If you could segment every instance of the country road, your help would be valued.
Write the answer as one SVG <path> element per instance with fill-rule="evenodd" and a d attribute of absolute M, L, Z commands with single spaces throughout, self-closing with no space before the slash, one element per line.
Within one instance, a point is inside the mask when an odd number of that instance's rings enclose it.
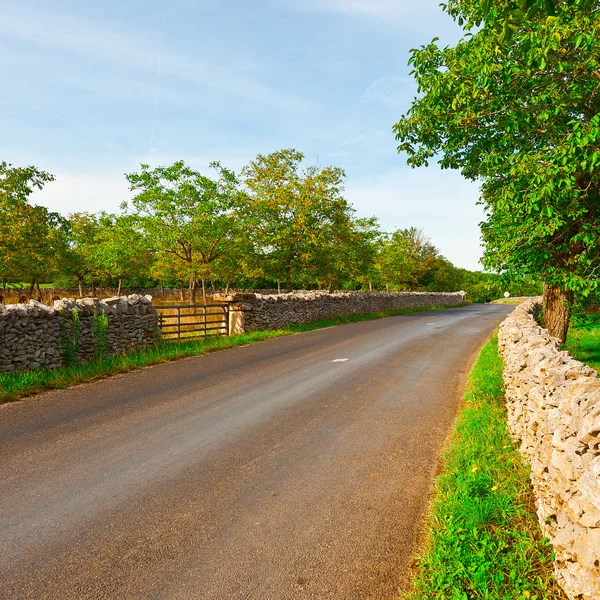
<path fill-rule="evenodd" d="M 71 600 L 395 599 L 409 577 L 409 569 L 440 452 L 458 408 L 465 377 L 481 345 L 513 306 L 474 305 L 462 308 L 411 314 L 315 331 L 158 366 L 0 407 L 0 599 Z"/>

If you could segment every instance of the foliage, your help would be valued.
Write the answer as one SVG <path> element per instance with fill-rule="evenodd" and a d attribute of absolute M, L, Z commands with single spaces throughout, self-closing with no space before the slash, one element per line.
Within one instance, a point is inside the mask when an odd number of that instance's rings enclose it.
<path fill-rule="evenodd" d="M 385 239 L 382 245 L 377 261 L 380 272 L 384 282 L 398 288 L 412 291 L 418 288 L 427 274 L 432 271 L 438 257 L 438 251 L 424 234 L 414 227 L 406 229 L 398 229 Z"/>
<path fill-rule="evenodd" d="M 346 257 L 330 255 L 331 263 L 327 259 L 327 253 L 333 246 L 346 248 L 356 232 L 352 226 L 353 210 L 342 195 L 345 174 L 340 168 L 311 166 L 300 169 L 305 155 L 292 149 L 285 149 L 268 155 L 258 155 L 243 171 L 243 180 L 246 187 L 245 210 L 248 231 L 254 254 L 260 262 L 265 273 L 276 280 L 285 282 L 286 287 L 290 292 L 294 282 L 301 281 L 310 269 L 318 270 L 320 275 L 327 269 L 326 280 L 339 280 L 343 267 L 339 267 Z"/>
<path fill-rule="evenodd" d="M 148 271 L 151 264 L 151 252 L 148 247 L 148 240 L 136 226 L 136 218 L 130 215 L 114 215 L 101 213 L 99 220 L 99 230 L 96 235 L 95 241 L 96 247 L 94 254 L 97 272 L 105 278 L 112 279 L 116 278 L 119 282 L 118 289 L 120 291 L 122 279 L 126 277 L 133 277 Z"/>
<path fill-rule="evenodd" d="M 97 253 L 97 239 L 100 232 L 101 225 L 97 216 L 89 213 L 80 212 L 69 215 L 68 219 L 69 235 L 69 244 L 65 253 L 62 258 L 62 272 L 69 278 L 74 276 L 79 284 L 79 295 L 84 296 L 83 286 L 85 277 L 90 275 L 94 278 L 99 276 Z"/>
<path fill-rule="evenodd" d="M 554 580 L 551 548 L 547 539 L 542 538 L 535 512 L 528 471 L 506 429 L 506 413 L 503 402 L 502 361 L 497 352 L 497 336 L 493 337 L 483 349 L 471 373 L 465 398 L 466 407 L 460 415 L 449 447 L 445 454 L 444 472 L 436 481 L 427 546 L 419 561 L 414 591 L 406 600 L 443 599 L 447 600 L 484 599 L 504 600 L 521 598 L 554 599 L 565 598 Z"/>
<path fill-rule="evenodd" d="M 102 314 L 92 316 L 92 321 L 91 330 L 94 348 L 94 357 L 97 361 L 106 358 L 108 347 L 108 331 L 109 321 L 106 313 L 100 313 Z"/>
<path fill-rule="evenodd" d="M 61 352 L 63 363 L 67 366 L 77 365 L 79 358 L 80 319 L 79 312 L 76 308 L 71 311 L 71 323 L 68 324 L 67 318 L 61 320 Z M 70 313 L 66 312 L 67 316 Z"/>
<path fill-rule="evenodd" d="M 96 286 L 157 287 L 189 287 L 191 298 L 196 292 L 196 280 L 223 288 L 275 288 L 282 281 L 286 287 L 329 289 L 405 289 L 439 291 L 465 290 L 474 301 L 488 301 L 500 297 L 506 289 L 516 296 L 514 281 L 506 288 L 497 275 L 459 270 L 441 256 L 424 234 L 412 227 L 383 235 L 376 218 L 358 218 L 343 195 L 344 172 L 334 167 L 303 166 L 303 154 L 290 149 L 256 157 L 242 172 L 242 186 L 232 172 L 215 163 L 217 178 L 208 178 L 180 162 L 153 170 L 143 164 L 139 172 L 126 176 L 136 194 L 120 214 L 78 212 L 65 218 L 27 203 L 28 194 L 52 177 L 32 168 L 10 171 L 14 198 L 25 198 L 23 211 L 35 216 L 27 227 L 19 212 L 0 210 L 0 228 L 7 232 L 0 242 L 0 257 L 10 258 L 10 275 L 5 267 L 3 283 L 28 281 L 31 286 L 53 280 L 62 288 L 78 283 L 80 297 L 90 284 L 94 295 Z M 41 241 L 32 245 L 30 238 Z"/>
<path fill-rule="evenodd" d="M 66 244 L 66 234 L 64 220 L 60 215 L 40 206 L 32 206 L 29 202 L 29 197 L 35 189 L 41 189 L 45 184 L 54 180 L 53 176 L 32 166 L 21 168 L 13 166 L 5 162 L 0 162 L 0 279 L 5 280 L 20 278 L 28 280 L 32 286 L 44 279 L 56 275 L 59 269 L 56 258 L 63 254 Z"/>
<path fill-rule="evenodd" d="M 497 34 L 499 43 L 509 40 L 514 32 L 518 32 L 520 28 L 529 21 L 546 17 L 554 17 L 561 11 L 588 11 L 595 6 L 595 0 L 488 0 L 471 2 L 458 0 L 450 0 L 447 5 L 442 5 L 458 22 L 460 26 L 464 26 L 468 29 L 481 26 L 484 22 Z"/>
<path fill-rule="evenodd" d="M 486 14 L 499 10 L 501 3 L 478 0 L 450 0 L 446 10 L 467 28 L 466 36 L 454 47 L 439 48 L 436 41 L 413 51 L 410 61 L 421 94 L 394 128 L 402 151 L 408 153 L 411 166 L 425 165 L 437 155 L 443 168 L 460 169 L 465 177 L 480 182 L 487 218 L 482 228 L 486 250 L 483 265 L 517 279 L 530 276 L 585 296 L 598 288 L 600 261 L 600 173 L 598 166 L 600 159 L 600 46 L 598 42 L 599 14 L 592 2 L 557 2 L 552 17 L 532 10 L 518 25 L 511 25 L 512 36 L 499 45 L 495 24 L 483 21 Z"/>
<path fill-rule="evenodd" d="M 152 169 L 147 165 L 141 165 L 141 172 L 126 175 L 132 191 L 138 192 L 131 202 L 140 231 L 151 240 L 158 255 L 173 262 L 177 270 L 177 276 L 190 281 L 190 291 L 194 294 L 197 280 L 204 280 L 209 277 L 212 263 L 224 253 L 234 227 L 234 208 L 239 196 L 235 174 L 218 163 L 211 163 L 218 177 L 214 180 L 202 175 L 179 161 L 170 166 Z"/>

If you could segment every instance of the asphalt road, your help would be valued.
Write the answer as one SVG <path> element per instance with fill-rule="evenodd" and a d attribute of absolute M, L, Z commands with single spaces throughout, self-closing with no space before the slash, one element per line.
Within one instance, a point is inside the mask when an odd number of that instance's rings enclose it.
<path fill-rule="evenodd" d="M 325 329 L 145 369 L 84 386 L 45 394 L 0 408 L 0 599 L 113 600 L 322 599 L 395 598 L 406 583 L 439 454 L 456 414 L 465 377 L 479 348 L 512 306 L 475 305 L 463 308 L 420 313 Z"/>

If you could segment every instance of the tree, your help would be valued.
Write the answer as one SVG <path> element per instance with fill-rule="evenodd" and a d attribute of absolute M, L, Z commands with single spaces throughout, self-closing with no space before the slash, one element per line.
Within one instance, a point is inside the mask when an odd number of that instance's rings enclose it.
<path fill-rule="evenodd" d="M 175 268 L 174 279 L 184 277 L 189 281 L 190 299 L 194 304 L 198 279 L 202 282 L 203 299 L 206 300 L 205 281 L 210 274 L 211 265 L 225 253 L 232 251 L 230 235 L 234 225 L 239 198 L 238 184 L 234 173 L 217 163 L 211 165 L 218 175 L 215 181 L 190 168 L 181 160 L 170 166 L 152 169 L 147 165 L 141 165 L 141 172 L 126 175 L 131 191 L 138 192 L 130 204 L 141 232 L 151 240 L 158 255 L 169 255 Z"/>
<path fill-rule="evenodd" d="M 498 42 L 502 43 L 507 40 L 527 21 L 541 17 L 555 16 L 559 10 L 566 8 L 570 10 L 588 10 L 595 5 L 595 0 L 486 0 L 474 3 L 460 2 L 454 1 L 445 6 L 449 13 L 456 18 L 460 26 L 467 24 L 467 28 L 478 27 L 484 22 L 498 34 Z"/>
<path fill-rule="evenodd" d="M 33 166 L 25 167 L 15 167 L 5 162 L 0 162 L 0 276 L 5 287 L 7 280 L 30 281 L 30 296 L 37 285 L 39 291 L 39 281 L 56 274 L 60 259 L 66 250 L 66 231 L 64 219 L 42 206 L 34 206 L 29 203 L 29 197 L 35 189 L 42 189 L 45 184 L 54 180 L 54 176 Z"/>
<path fill-rule="evenodd" d="M 439 255 L 437 250 L 421 230 L 413 227 L 406 229 L 399 229 L 391 234 L 381 247 L 378 258 L 378 263 L 380 271 L 386 286 L 390 284 L 413 291 L 421 284 L 423 279 L 435 266 Z"/>
<path fill-rule="evenodd" d="M 95 214 L 81 212 L 69 215 L 67 219 L 69 228 L 69 246 L 63 261 L 61 272 L 70 278 L 75 277 L 77 280 L 80 298 L 84 296 L 85 277 L 91 276 L 92 284 L 92 295 L 95 295 L 95 278 L 99 276 L 96 256 L 100 226 L 99 219 Z"/>
<path fill-rule="evenodd" d="M 326 244 L 332 233 L 351 220 L 353 211 L 347 201 L 342 197 L 344 173 L 340 168 L 311 166 L 300 169 L 305 155 L 292 149 L 285 149 L 268 155 L 258 155 L 242 172 L 246 190 L 246 210 L 249 239 L 266 275 L 278 281 L 284 281 L 288 291 L 293 290 L 293 284 L 305 278 L 316 261 L 321 247 Z"/>
<path fill-rule="evenodd" d="M 367 284 L 373 280 L 370 275 L 377 252 L 380 235 L 378 223 L 376 218 L 355 219 L 351 212 L 340 212 L 336 218 L 324 224 L 320 235 L 309 256 L 309 271 L 313 280 L 317 282 L 320 287 L 327 287 L 330 292 L 348 285 L 353 288 L 358 284 Z"/>
<path fill-rule="evenodd" d="M 496 23 L 483 20 L 491 3 L 484 0 L 450 0 L 446 10 L 468 30 L 466 36 L 455 47 L 439 48 L 435 42 L 413 51 L 410 61 L 421 94 L 394 128 L 401 151 L 408 153 L 411 166 L 422 166 L 438 155 L 441 167 L 459 169 L 465 177 L 480 182 L 487 220 L 481 227 L 486 248 L 484 265 L 516 280 L 529 276 L 545 281 L 545 324 L 553 336 L 565 340 L 574 293 L 588 295 L 598 288 L 600 233 L 600 150 L 600 57 L 597 33 L 600 17 L 590 2 L 555 2 L 553 17 L 534 10 L 511 27 L 512 36 L 499 44 Z M 480 30 L 475 29 L 476 23 L 484 23 Z"/>
<path fill-rule="evenodd" d="M 142 275 L 149 270 L 151 259 L 150 251 L 146 244 L 146 239 L 136 226 L 135 218 L 130 215 L 117 215 L 101 213 L 98 221 L 99 225 L 95 241 L 94 260 L 97 270 L 106 278 L 117 280 L 117 296 L 121 293 L 123 278 Z"/>

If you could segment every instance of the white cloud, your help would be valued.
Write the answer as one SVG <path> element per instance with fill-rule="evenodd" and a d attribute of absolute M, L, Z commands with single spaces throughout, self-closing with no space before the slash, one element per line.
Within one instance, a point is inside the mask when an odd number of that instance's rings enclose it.
<path fill-rule="evenodd" d="M 484 217 L 482 208 L 476 204 L 479 194 L 477 185 L 464 179 L 460 174 L 454 171 L 443 171 L 435 165 L 428 168 L 414 169 L 404 168 L 375 177 L 349 183 L 347 187 L 347 197 L 354 205 L 360 216 L 377 216 L 386 231 L 413 226 L 422 228 L 444 255 L 457 266 L 474 270 L 482 268 L 478 261 L 482 255 L 479 226 Z"/>
<path fill-rule="evenodd" d="M 362 101 L 368 101 L 382 103 L 391 107 L 402 107 L 416 95 L 417 91 L 417 86 L 413 79 L 406 77 L 401 77 L 394 75 L 379 78 L 372 82 L 363 94 Z"/>
<path fill-rule="evenodd" d="M 55 172 L 56 181 L 49 183 L 40 191 L 34 193 L 32 197 L 32 203 L 45 206 L 54 211 L 65 215 L 77 212 L 97 212 L 101 211 L 116 212 L 122 202 L 130 197 L 127 181 L 124 176 L 114 172 L 102 172 L 81 174 L 77 175 L 63 172 Z"/>
<path fill-rule="evenodd" d="M 155 74 L 157 70 L 157 60 L 160 60 L 160 70 L 163 75 L 204 87 L 286 112 L 306 110 L 311 106 L 304 99 L 250 79 L 245 74 L 246 66 L 253 63 L 245 59 L 241 64 L 218 65 L 199 58 L 175 53 L 147 36 L 135 35 L 127 31 L 119 30 L 109 23 L 99 24 L 84 19 L 37 10 L 33 12 L 20 12 L 3 9 L 0 21 L 0 34 L 34 44 L 46 46 L 83 55 L 102 62 L 138 70 L 147 74 Z"/>

